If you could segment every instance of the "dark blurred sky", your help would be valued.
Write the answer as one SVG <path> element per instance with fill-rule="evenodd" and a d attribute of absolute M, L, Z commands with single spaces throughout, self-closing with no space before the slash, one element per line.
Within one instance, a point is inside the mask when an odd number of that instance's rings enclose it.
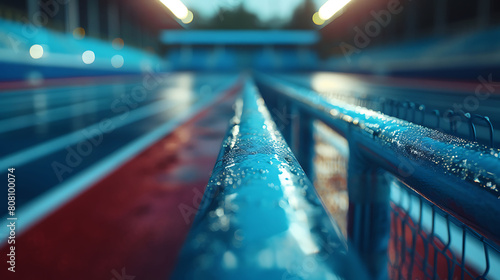
<path fill-rule="evenodd" d="M 297 6 L 303 2 L 303 0 L 182 0 L 189 9 L 194 9 L 205 17 L 211 17 L 216 14 L 219 8 L 223 8 L 230 9 L 238 6 L 241 2 L 250 11 L 258 15 L 261 21 L 265 21 L 276 18 L 286 19 L 290 17 Z M 314 0 L 314 2 L 318 8 L 328 0 Z"/>

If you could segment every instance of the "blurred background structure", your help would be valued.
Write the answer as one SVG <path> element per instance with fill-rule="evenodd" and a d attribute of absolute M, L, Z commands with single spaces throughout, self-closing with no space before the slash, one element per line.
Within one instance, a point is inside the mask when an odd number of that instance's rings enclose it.
<path fill-rule="evenodd" d="M 44 78 L 44 71 L 35 72 L 36 68 L 64 67 L 71 68 L 65 75 L 92 75 L 84 72 L 90 68 L 106 73 L 133 73 L 148 68 L 189 70 L 209 67 L 222 70 L 249 69 L 339 70 L 349 72 L 421 77 L 475 79 L 477 74 L 490 73 L 498 63 L 498 21 L 500 9 L 496 1 L 384 1 L 338 1 L 348 3 L 348 8 L 322 20 L 317 12 L 325 1 L 318 0 L 296 1 L 186 1 L 186 18 L 179 19 L 159 1 L 66 1 L 33 1 L 2 1 L 3 60 L 12 68 L 20 64 L 28 64 L 35 68 L 31 73 L 14 71 L 2 79 L 20 79 L 39 74 Z M 239 42 L 229 34 L 209 32 L 217 30 L 243 30 L 262 32 L 292 30 L 310 31 L 307 38 L 290 33 L 296 41 L 280 42 L 279 36 L 270 42 L 265 35 L 260 42 L 258 32 L 252 33 L 253 38 Z M 78 60 L 74 66 L 60 62 L 67 56 L 80 56 L 88 49 L 96 54 L 94 62 L 75 73 Z M 194 37 L 216 38 L 213 43 L 207 40 L 192 41 L 177 34 L 190 33 Z M 37 45 L 32 51 L 36 58 L 25 56 L 26 51 Z M 114 65 L 109 60 L 114 57 Z"/>
<path fill-rule="evenodd" d="M 0 172 L 8 178 L 0 229 L 1 279 L 251 279 L 500 279 L 500 193 L 500 137 L 500 1 L 487 0 L 89 0 L 1 0 L 0 9 Z M 16 229 L 6 227 L 15 217 Z"/>

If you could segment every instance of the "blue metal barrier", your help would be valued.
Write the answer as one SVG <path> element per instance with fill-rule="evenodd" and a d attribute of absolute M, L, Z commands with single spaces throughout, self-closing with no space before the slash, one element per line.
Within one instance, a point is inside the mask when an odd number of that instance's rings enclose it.
<path fill-rule="evenodd" d="M 247 82 L 235 107 L 236 114 L 232 121 L 191 230 L 184 245 L 172 278 L 179 279 L 366 279 L 362 265 L 354 256 L 347 252 L 347 244 L 335 223 L 326 212 L 313 187 L 272 120 L 263 100 L 251 82 Z"/>
<path fill-rule="evenodd" d="M 295 133 L 285 133 L 290 143 L 302 138 L 300 129 L 295 129 L 305 120 L 317 119 L 323 122 L 348 140 L 350 152 L 348 171 L 349 210 L 348 225 L 348 238 L 367 265 L 372 278 L 377 279 L 387 278 L 387 250 L 390 227 L 390 209 L 389 202 L 390 184 L 384 175 L 388 172 L 417 193 L 486 238 L 499 245 L 500 241 L 500 224 L 497 219 L 500 215 L 500 193 L 498 189 L 500 182 L 500 150 L 487 147 L 364 108 L 340 102 L 334 104 L 322 98 L 318 93 L 269 76 L 259 75 L 257 81 L 258 87 L 263 93 L 268 104 L 285 106 L 285 111 L 291 108 L 296 112 L 295 121 L 284 131 L 295 131 Z M 296 148 L 296 155 L 303 153 L 304 149 Z M 312 155 L 296 156 L 305 160 Z M 309 162 L 305 162 L 305 166 L 309 166 Z"/>

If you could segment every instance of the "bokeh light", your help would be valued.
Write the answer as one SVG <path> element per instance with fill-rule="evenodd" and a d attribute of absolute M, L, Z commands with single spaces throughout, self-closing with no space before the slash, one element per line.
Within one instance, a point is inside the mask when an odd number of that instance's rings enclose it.
<path fill-rule="evenodd" d="M 114 55 L 111 59 L 111 63 L 114 68 L 121 68 L 123 65 L 124 64 L 124 60 L 123 56 L 119 55 Z"/>
<path fill-rule="evenodd" d="M 43 75 L 41 72 L 34 70 L 29 72 L 28 73 L 25 79 L 27 83 L 33 86 L 37 86 L 42 84 L 44 80 Z"/>
<path fill-rule="evenodd" d="M 85 36 L 85 29 L 81 27 L 78 27 L 73 30 L 73 37 L 78 40 L 80 40 L 84 38 Z"/>
<path fill-rule="evenodd" d="M 317 25 L 321 25 L 325 23 L 325 20 L 321 19 L 318 12 L 315 12 L 312 17 L 313 22 Z"/>
<path fill-rule="evenodd" d="M 188 24 L 192 22 L 194 17 L 193 13 L 190 11 L 188 11 L 188 14 L 186 18 L 182 19 L 181 19 L 184 24 Z"/>
<path fill-rule="evenodd" d="M 116 38 L 112 41 L 112 45 L 114 49 L 119 50 L 123 48 L 124 46 L 124 40 L 121 38 Z"/>
<path fill-rule="evenodd" d="M 35 45 L 32 45 L 29 51 L 30 55 L 33 59 L 38 59 L 42 57 L 44 52 L 43 48 L 42 46 L 38 44 L 33 44 Z"/>
<path fill-rule="evenodd" d="M 82 55 L 82 61 L 86 64 L 92 64 L 95 60 L 95 55 L 93 51 L 89 50 L 86 50 Z"/>

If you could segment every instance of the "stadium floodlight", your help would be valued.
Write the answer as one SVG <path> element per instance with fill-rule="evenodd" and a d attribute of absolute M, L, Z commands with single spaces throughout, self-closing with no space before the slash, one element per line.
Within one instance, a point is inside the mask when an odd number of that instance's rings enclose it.
<path fill-rule="evenodd" d="M 190 13 L 190 12 L 186 6 L 179 0 L 160 0 L 160 2 L 166 6 L 178 19 L 183 20 L 189 17 Z"/>
<path fill-rule="evenodd" d="M 326 21 L 332 17 L 351 1 L 352 0 L 330 0 L 321 6 L 318 12 L 319 18 L 324 21 Z"/>

